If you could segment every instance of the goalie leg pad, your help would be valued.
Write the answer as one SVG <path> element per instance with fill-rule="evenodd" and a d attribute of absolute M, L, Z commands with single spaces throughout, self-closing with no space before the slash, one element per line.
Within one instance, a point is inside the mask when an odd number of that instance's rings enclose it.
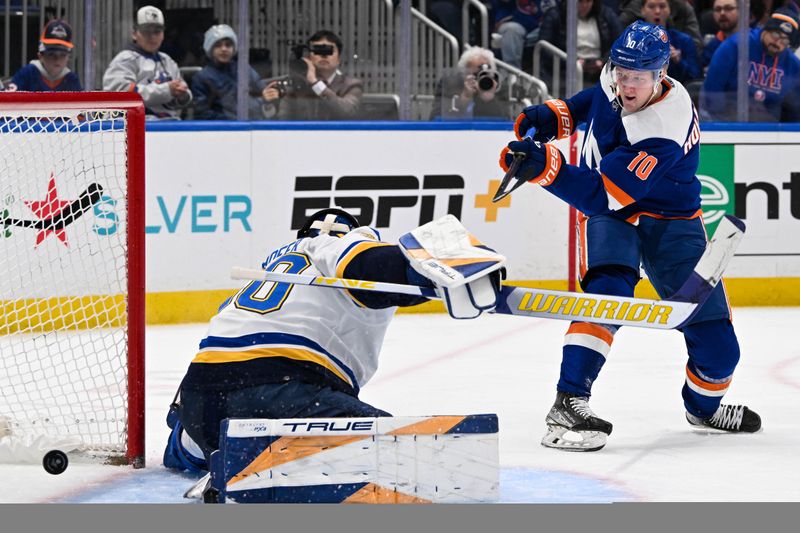
<path fill-rule="evenodd" d="M 211 455 L 212 489 L 219 491 L 219 501 L 241 503 L 470 503 L 498 501 L 499 493 L 498 423 L 496 414 L 447 416 L 358 418 L 230 419 L 221 422 L 220 450 Z"/>

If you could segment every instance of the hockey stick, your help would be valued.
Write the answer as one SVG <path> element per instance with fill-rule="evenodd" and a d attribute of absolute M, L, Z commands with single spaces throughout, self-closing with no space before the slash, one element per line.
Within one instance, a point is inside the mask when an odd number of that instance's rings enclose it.
<path fill-rule="evenodd" d="M 722 220 L 691 275 L 673 297 L 663 300 L 656 300 L 508 286 L 501 287 L 498 304 L 493 313 L 526 316 L 658 329 L 673 329 L 681 327 L 697 313 L 721 278 L 722 273 L 732 257 L 745 231 L 745 225 L 738 219 L 727 215 Z M 233 279 L 279 282 L 342 289 L 362 290 L 417 295 L 435 299 L 439 298 L 433 289 L 419 286 L 351 279 L 281 273 L 234 267 L 231 275 Z"/>
<path fill-rule="evenodd" d="M 515 176 L 526 156 L 523 152 L 519 152 L 515 152 L 513 162 L 505 174 L 492 200 L 494 204 L 508 195 L 514 190 L 524 184 L 526 180 L 520 179 Z"/>
<path fill-rule="evenodd" d="M 12 226 L 42 230 L 61 230 L 78 219 L 95 204 L 100 200 L 104 191 L 103 187 L 96 183 L 92 183 L 80 194 L 78 198 L 65 207 L 55 215 L 47 219 L 34 221 L 30 220 L 7 218 L 0 220 L 4 227 Z"/>

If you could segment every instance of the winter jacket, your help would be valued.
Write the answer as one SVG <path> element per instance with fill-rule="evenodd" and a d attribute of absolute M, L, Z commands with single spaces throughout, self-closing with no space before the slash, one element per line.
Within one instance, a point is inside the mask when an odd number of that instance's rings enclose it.
<path fill-rule="evenodd" d="M 238 66 L 235 59 L 227 64 L 219 64 L 213 63 L 206 66 L 192 78 L 191 90 L 193 95 L 195 109 L 194 118 L 200 120 L 237 120 L 237 74 Z M 261 93 L 266 85 L 259 77 L 256 71 L 250 67 L 248 75 L 249 79 L 248 93 L 249 95 L 248 110 L 250 120 L 261 120 L 265 118 L 262 109 L 263 100 Z"/>
<path fill-rule="evenodd" d="M 103 76 L 103 91 L 129 91 L 139 93 L 144 101 L 147 115 L 162 118 L 179 118 L 179 110 L 190 102 L 192 98 L 190 91 L 179 100 L 171 94 L 168 84 L 171 80 L 182 79 L 179 68 L 171 57 L 161 52 L 150 54 L 139 47 L 135 43 L 131 43 L 128 47 L 113 58 Z"/>

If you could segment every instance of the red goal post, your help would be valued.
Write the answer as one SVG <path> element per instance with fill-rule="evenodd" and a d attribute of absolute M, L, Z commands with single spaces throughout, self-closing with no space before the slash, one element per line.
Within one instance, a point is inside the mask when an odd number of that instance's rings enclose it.
<path fill-rule="evenodd" d="M 75 453 L 104 461 L 144 466 L 145 221 L 144 216 L 144 105 L 136 93 L 89 92 L 75 93 L 0 92 L 0 261 L 0 435 L 0 439 L 15 437 L 27 445 L 40 437 L 73 444 Z"/>

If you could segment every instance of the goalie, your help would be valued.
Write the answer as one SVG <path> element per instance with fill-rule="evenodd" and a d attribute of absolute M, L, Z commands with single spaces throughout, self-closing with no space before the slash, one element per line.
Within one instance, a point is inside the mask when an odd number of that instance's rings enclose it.
<path fill-rule="evenodd" d="M 381 417 L 391 415 L 358 399 L 359 390 L 375 373 L 383 337 L 397 307 L 417 305 L 426 301 L 425 297 L 353 290 L 331 291 L 313 287 L 253 280 L 222 304 L 218 313 L 211 319 L 207 335 L 201 342 L 197 355 L 190 364 L 167 420 L 172 430 L 164 456 L 164 465 L 174 469 L 207 470 L 209 454 L 218 448 L 221 421 L 227 418 Z M 377 230 L 360 225 L 356 217 L 340 209 L 324 209 L 310 216 L 297 234 L 298 239 L 270 253 L 261 268 L 270 271 L 417 285 L 436 288 L 452 318 L 473 318 L 496 307 L 504 258 L 476 241 L 453 216 L 448 215 L 402 236 L 399 246 L 381 241 Z"/>

